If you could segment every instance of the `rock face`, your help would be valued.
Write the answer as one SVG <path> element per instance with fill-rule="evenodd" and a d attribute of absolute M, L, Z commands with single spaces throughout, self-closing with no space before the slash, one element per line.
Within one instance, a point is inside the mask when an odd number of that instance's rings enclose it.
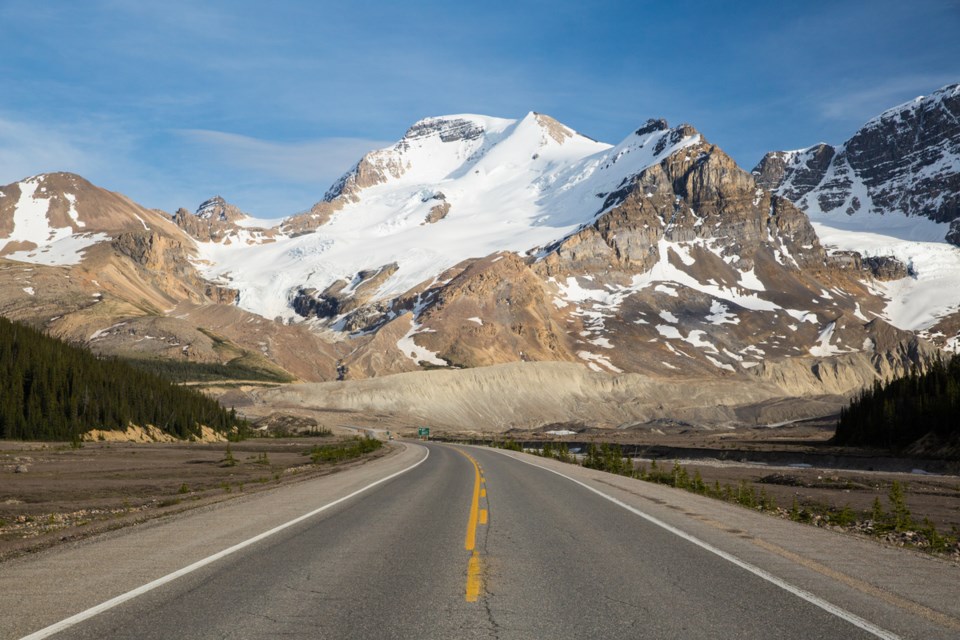
<path fill-rule="evenodd" d="M 821 143 L 802 151 L 796 152 L 779 151 L 768 153 L 754 170 L 759 185 L 764 188 L 776 192 L 792 201 L 797 201 L 819 185 L 825 176 L 836 153 L 836 149 L 828 144 Z"/>
<path fill-rule="evenodd" d="M 438 192 L 425 198 L 424 202 L 438 202 L 432 206 L 424 220 L 424 224 L 433 224 L 443 219 L 449 214 L 451 207 L 450 203 L 446 201 L 445 193 Z"/>
<path fill-rule="evenodd" d="M 473 368 L 520 361 L 578 362 L 593 370 L 610 374 L 633 372 L 661 377 L 690 376 L 770 380 L 780 388 L 806 394 L 846 394 L 849 389 L 926 361 L 932 352 L 927 348 L 900 348 L 915 337 L 874 319 L 884 304 L 862 281 L 896 276 L 903 265 L 894 260 L 827 257 L 807 217 L 786 198 L 770 194 L 723 152 L 687 124 L 671 129 L 664 121 L 652 121 L 638 130 L 631 153 L 650 153 L 653 163 L 619 181 L 615 190 L 599 194 L 599 216 L 555 242 L 521 256 L 507 251 L 466 262 L 397 297 L 357 303 L 344 280 L 321 292 L 306 292 L 305 313 L 357 334 L 392 335 L 395 342 L 360 343 L 345 363 L 348 379 L 370 376 L 377 361 L 396 372 L 404 357 L 414 366 Z M 384 348 L 397 354 L 386 364 Z M 781 380 L 775 372 L 790 370 Z"/>
<path fill-rule="evenodd" d="M 210 284 L 200 277 L 190 260 L 193 247 L 182 240 L 156 231 L 140 230 L 118 234 L 110 244 L 118 253 L 131 259 L 141 271 L 141 277 L 151 280 L 160 289 L 176 299 L 184 299 L 198 302 L 210 297 L 218 302 L 226 299 L 231 302 L 236 299 L 236 291 Z"/>
<path fill-rule="evenodd" d="M 754 170 L 760 184 L 795 203 L 805 211 L 828 214 L 865 212 L 927 217 L 937 222 L 951 223 L 947 239 L 954 244 L 960 244 L 960 146 L 960 84 L 954 84 L 885 112 L 868 122 L 843 145 L 835 148 L 822 143 L 799 151 L 769 153 Z"/>
<path fill-rule="evenodd" d="M 366 155 L 310 209 L 268 230 L 219 196 L 172 216 L 143 208 L 91 186 L 83 193 L 55 188 L 57 180 L 79 185 L 78 178 L 37 178 L 3 188 L 0 206 L 0 274 L 0 312 L 36 321 L 102 352 L 224 363 L 254 362 L 306 380 L 331 380 L 339 384 L 430 369 L 471 370 L 505 366 L 497 384 L 540 382 L 566 377 L 591 389 L 587 398 L 558 401 L 579 416 L 601 413 L 611 423 L 681 415 L 722 425 L 751 415 L 750 402 L 772 406 L 785 398 L 842 397 L 873 381 L 924 365 L 935 353 L 922 339 L 887 323 L 883 283 L 910 280 L 915 263 L 898 257 L 824 248 L 816 228 L 800 206 L 812 198 L 825 206 L 868 209 L 884 202 L 885 184 L 923 184 L 920 176 L 892 170 L 879 150 L 889 136 L 908 136 L 882 116 L 873 127 L 880 132 L 836 149 L 823 144 L 801 153 L 770 154 L 752 175 L 691 126 L 650 119 L 615 146 L 597 142 L 533 111 L 518 121 L 468 115 L 421 119 L 394 145 Z M 919 117 L 900 114 L 898 122 L 939 129 L 930 139 L 945 150 L 954 141 L 943 120 L 929 115 L 954 99 L 948 90 Z M 84 240 L 75 261 L 29 272 L 21 265 Z M 677 412 L 663 404 L 663 389 L 688 388 L 669 397 L 697 396 Z M 445 377 L 452 389 L 489 380 L 482 372 Z M 46 232 L 35 237 L 23 231 L 27 214 L 44 215 Z M 490 419 L 528 424 L 542 418 L 493 412 Z M 717 394 L 735 394 L 738 400 L 722 407 Z M 542 403 L 517 400 L 519 406 L 540 410 Z M 871 177 L 853 170 L 869 164 Z M 625 406 L 602 409 L 612 400 Z"/>
<path fill-rule="evenodd" d="M 212 198 L 207 200 L 200 204 L 195 214 L 198 218 L 206 220 L 214 220 L 224 222 L 235 222 L 250 217 L 237 207 L 226 202 L 221 196 L 217 195 Z"/>
<path fill-rule="evenodd" d="M 195 239 L 202 242 L 217 242 L 226 244 L 237 243 L 262 243 L 271 241 L 277 234 L 276 230 L 270 230 L 254 225 L 244 224 L 251 217 L 226 201 L 220 196 L 216 196 L 203 202 L 193 214 L 181 207 L 173 216 L 174 223 Z"/>
<path fill-rule="evenodd" d="M 0 260 L 0 314 L 33 325 L 54 335 L 83 345 L 100 354 L 224 364 L 239 359 L 253 368 L 276 372 L 278 376 L 323 379 L 335 375 L 336 350 L 303 327 L 287 327 L 253 316 L 235 307 L 237 290 L 205 279 L 195 265 L 198 235 L 209 241 L 212 230 L 224 229 L 245 217 L 218 198 L 208 202 L 199 215 L 189 214 L 183 220 L 196 221 L 195 236 L 188 234 L 166 213 L 145 208 L 119 194 L 106 191 L 75 175 L 62 173 L 37 176 L 0 188 L 0 229 L 8 230 L 0 238 L 0 251 L 9 256 Z M 246 227 L 237 226 L 231 233 L 248 232 Z"/>
<path fill-rule="evenodd" d="M 604 203 L 605 214 L 573 236 L 563 239 L 542 262 L 541 270 L 547 276 L 578 272 L 584 273 L 615 270 L 627 276 L 648 271 L 661 260 L 659 242 L 710 244 L 719 256 L 747 269 L 752 268 L 756 252 L 763 247 L 787 253 L 800 265 L 823 265 L 824 255 L 816 235 L 805 216 L 785 199 L 770 195 L 758 187 L 753 177 L 738 167 L 733 160 L 714 145 L 701 141 L 639 174 L 617 191 L 608 195 Z M 670 135 L 676 139 L 697 135 L 692 128 L 683 125 Z"/>

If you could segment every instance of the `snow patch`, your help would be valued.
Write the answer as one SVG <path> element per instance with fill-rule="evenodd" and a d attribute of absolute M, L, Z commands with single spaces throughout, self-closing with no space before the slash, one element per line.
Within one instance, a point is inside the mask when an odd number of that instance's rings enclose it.
<path fill-rule="evenodd" d="M 413 337 L 419 333 L 424 333 L 430 331 L 421 329 L 421 325 L 411 321 L 411 328 L 404 336 L 397 341 L 397 348 L 407 357 L 415 363 L 426 362 L 429 364 L 439 366 L 449 366 L 446 361 L 438 357 L 436 353 L 429 350 L 416 344 Z"/>
<path fill-rule="evenodd" d="M 852 216 L 842 213 L 824 214 L 814 207 L 810 211 L 811 222 L 824 247 L 832 252 L 846 250 L 859 251 L 864 257 L 892 256 L 910 268 L 911 276 L 895 281 L 874 283 L 874 288 L 889 299 L 884 312 L 885 319 L 898 328 L 917 331 L 929 328 L 940 318 L 960 306 L 960 287 L 955 286 L 960 278 L 960 249 L 943 241 L 950 225 L 915 216 L 909 217 L 895 213 L 880 215 L 868 212 L 866 206 Z"/>
<path fill-rule="evenodd" d="M 668 339 L 675 339 L 682 340 L 683 338 L 679 331 L 675 326 L 669 325 L 656 325 L 656 329 L 661 336 Z"/>
<path fill-rule="evenodd" d="M 817 344 L 809 349 L 809 353 L 816 357 L 826 357 L 850 352 L 853 350 L 844 350 L 831 343 L 836 327 L 836 322 L 830 322 L 820 333 L 817 340 Z"/>
<path fill-rule="evenodd" d="M 704 349 L 715 353 L 719 353 L 718 349 L 711 343 L 702 338 L 707 334 L 701 330 L 692 330 L 683 340 L 692 346 L 700 349 Z"/>
<path fill-rule="evenodd" d="M 69 216 L 79 228 L 83 228 L 87 225 L 79 219 L 79 214 L 76 208 L 76 196 L 73 194 L 64 193 L 64 197 L 68 200 L 69 204 L 68 214 Z"/>
<path fill-rule="evenodd" d="M 724 363 L 710 356 L 705 354 L 705 358 L 718 368 L 734 372 L 736 371 L 734 367 L 730 364 Z"/>
<path fill-rule="evenodd" d="M 41 178 L 32 178 L 19 183 L 20 195 L 13 215 L 14 227 L 4 245 L 14 242 L 33 243 L 36 249 L 23 250 L 8 254 L 7 258 L 15 261 L 52 266 L 68 266 L 81 262 L 83 252 L 92 245 L 111 239 L 107 235 L 100 233 L 87 233 L 74 235 L 71 227 L 52 227 L 48 218 L 50 199 L 35 197 Z M 78 226 L 83 226 L 75 215 L 74 200 L 67 199 L 71 201 L 70 216 L 78 222 Z"/>
<path fill-rule="evenodd" d="M 127 323 L 125 320 L 124 322 L 120 322 L 110 326 L 104 329 L 98 330 L 91 334 L 88 338 L 88 342 L 96 340 L 102 337 L 108 333 L 119 327 L 126 325 Z"/>
<path fill-rule="evenodd" d="M 586 351 L 579 351 L 577 354 L 580 358 L 588 362 L 588 367 L 595 371 L 601 372 L 602 371 L 597 364 L 604 366 L 610 371 L 617 373 L 623 373 L 623 370 L 620 369 L 612 364 L 606 357 Z"/>
<path fill-rule="evenodd" d="M 740 323 L 740 318 L 731 312 L 727 306 L 718 300 L 713 300 L 711 304 L 710 313 L 704 318 L 713 325 L 732 324 L 736 325 Z"/>
<path fill-rule="evenodd" d="M 817 317 L 813 312 L 790 309 L 785 308 L 784 311 L 799 322 L 809 322 L 813 324 L 819 324 L 819 321 Z"/>

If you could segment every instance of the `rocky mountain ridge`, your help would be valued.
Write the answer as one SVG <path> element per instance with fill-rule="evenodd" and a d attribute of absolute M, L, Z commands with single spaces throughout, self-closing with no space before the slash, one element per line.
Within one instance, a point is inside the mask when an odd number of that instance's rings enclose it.
<path fill-rule="evenodd" d="M 913 330 L 955 352 L 960 346 L 960 295 L 955 284 L 960 276 L 960 256 L 954 247 L 960 245 L 960 84 L 953 84 L 883 112 L 863 125 L 848 141 L 838 147 L 821 143 L 803 150 L 768 153 L 753 171 L 760 184 L 796 204 L 810 219 L 833 258 L 859 264 L 874 272 L 878 292 L 890 300 L 885 313 L 894 325 Z"/>
<path fill-rule="evenodd" d="M 921 97 L 888 110 L 869 121 L 848 140 L 838 147 L 822 143 L 801 150 L 771 152 L 764 157 L 754 170 L 760 185 L 785 197 L 810 213 L 851 215 L 861 211 L 883 215 L 924 216 L 936 222 L 949 224 L 945 238 L 960 247 L 960 83 L 946 86 L 926 97 Z"/>
<path fill-rule="evenodd" d="M 309 211 L 272 226 L 252 218 L 217 195 L 195 211 L 153 212 L 65 173 L 35 177 L 0 189 L 0 313 L 25 319 L 104 353 L 216 362 L 256 359 L 307 381 L 349 381 L 428 369 L 469 370 L 514 363 L 563 363 L 616 379 L 636 375 L 660 382 L 701 380 L 728 391 L 749 384 L 765 390 L 752 401 L 775 404 L 780 398 L 815 398 L 821 410 L 876 378 L 895 376 L 936 356 L 926 337 L 949 341 L 942 304 L 920 318 L 903 316 L 930 277 L 929 263 L 898 248 L 846 246 L 836 238 L 851 230 L 828 224 L 831 213 L 803 211 L 841 154 L 826 145 L 808 151 L 800 171 L 796 154 L 770 154 L 752 175 L 692 127 L 651 119 L 615 146 L 595 141 L 533 111 L 519 121 L 460 114 L 416 122 L 395 145 L 366 155 Z M 667 416 L 670 408 L 646 406 L 638 415 Z M 886 131 L 892 118 L 884 114 L 871 126 Z M 921 170 L 912 165 L 889 175 L 903 178 Z M 941 151 L 951 136 L 926 137 Z M 941 242 L 938 256 L 955 256 L 958 250 Z M 716 413 L 720 422 L 748 410 Z M 943 89 L 939 105 L 953 96 Z M 869 207 L 885 203 L 879 194 Z"/>

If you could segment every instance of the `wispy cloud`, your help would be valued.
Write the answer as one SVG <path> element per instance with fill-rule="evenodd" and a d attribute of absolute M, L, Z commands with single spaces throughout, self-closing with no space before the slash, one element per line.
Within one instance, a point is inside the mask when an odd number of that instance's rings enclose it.
<path fill-rule="evenodd" d="M 276 142 L 227 132 L 191 129 L 178 132 L 203 152 L 212 154 L 222 163 L 257 173 L 261 177 L 271 177 L 291 182 L 325 186 L 345 172 L 367 152 L 387 146 L 390 142 L 360 138 L 342 138 L 338 137 L 307 141 L 289 142 Z"/>
<path fill-rule="evenodd" d="M 93 171 L 102 164 L 102 159 L 85 147 L 85 145 L 68 131 L 54 129 L 47 125 L 41 125 L 0 114 L 0 184 L 6 184 L 33 174 L 63 170 L 81 173 Z"/>
<path fill-rule="evenodd" d="M 840 120 L 864 120 L 913 97 L 928 94 L 944 85 L 954 82 L 960 81 L 960 77 L 944 75 L 925 75 L 919 74 L 893 78 L 881 83 L 859 88 L 839 87 L 835 93 L 823 99 L 821 103 L 821 115 L 826 118 Z"/>

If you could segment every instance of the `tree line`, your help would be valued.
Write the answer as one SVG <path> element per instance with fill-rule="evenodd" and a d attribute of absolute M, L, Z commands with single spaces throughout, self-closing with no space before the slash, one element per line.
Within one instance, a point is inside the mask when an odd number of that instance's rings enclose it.
<path fill-rule="evenodd" d="M 923 374 L 914 369 L 906 376 L 883 383 L 878 381 L 860 393 L 841 413 L 833 443 L 844 445 L 873 446 L 891 449 L 903 449 L 931 432 L 942 442 L 960 437 L 960 356 L 955 355 L 948 361 L 938 358 Z"/>
<path fill-rule="evenodd" d="M 201 424 L 223 432 L 246 426 L 232 410 L 227 411 L 215 401 L 194 390 L 176 385 L 157 375 L 132 366 L 115 358 L 98 358 L 86 350 L 66 344 L 30 327 L 0 317 L 0 439 L 66 440 L 78 438 L 90 429 L 123 430 L 129 425 L 152 425 L 181 439 L 200 434 Z"/>

